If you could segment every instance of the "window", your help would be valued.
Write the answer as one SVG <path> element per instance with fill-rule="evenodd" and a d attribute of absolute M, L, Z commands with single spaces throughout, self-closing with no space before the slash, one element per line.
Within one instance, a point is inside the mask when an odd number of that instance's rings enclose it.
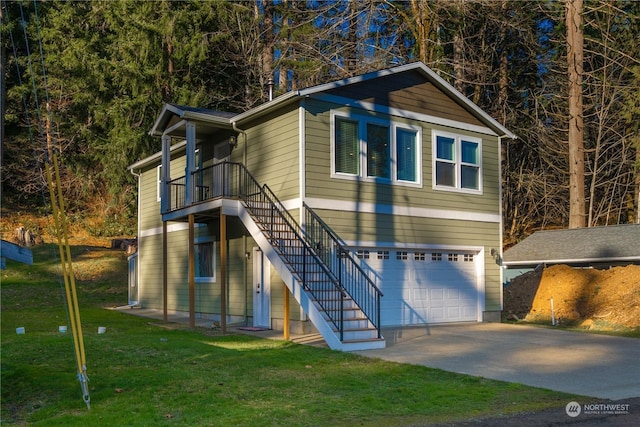
<path fill-rule="evenodd" d="M 423 252 L 415 252 L 414 255 L 414 260 L 423 261 L 425 260 L 425 253 Z"/>
<path fill-rule="evenodd" d="M 396 254 L 396 259 L 399 260 L 407 260 L 408 258 L 408 252 L 402 251 L 397 251 Z"/>
<path fill-rule="evenodd" d="M 389 259 L 389 251 L 387 250 L 383 251 L 378 251 L 377 254 L 377 259 Z"/>
<path fill-rule="evenodd" d="M 370 254 L 368 250 L 357 250 L 356 253 L 357 258 L 360 259 L 369 259 L 369 254 Z"/>
<path fill-rule="evenodd" d="M 194 245 L 195 271 L 194 272 L 196 282 L 215 282 L 215 245 L 213 241 L 197 241 Z"/>
<path fill-rule="evenodd" d="M 421 179 L 420 128 L 413 126 L 385 121 L 373 118 L 341 115 L 333 112 L 332 176 L 347 179 L 360 179 L 377 182 L 398 183 L 421 186 Z"/>
<path fill-rule="evenodd" d="M 431 256 L 431 260 L 434 261 L 442 261 L 442 253 L 432 253 Z"/>
<path fill-rule="evenodd" d="M 448 261 L 452 262 L 456 262 L 458 259 L 458 254 L 453 253 L 449 253 L 448 256 Z"/>
<path fill-rule="evenodd" d="M 464 254 L 464 262 L 473 262 L 474 258 L 474 255 L 472 254 Z"/>
<path fill-rule="evenodd" d="M 359 167 L 360 161 L 358 127 L 358 122 L 344 119 L 340 117 L 336 117 L 335 122 L 335 172 L 356 175 L 360 173 Z"/>
<path fill-rule="evenodd" d="M 366 129 L 367 129 L 366 135 L 367 137 L 366 143 L 367 147 L 366 151 L 367 155 L 367 176 L 373 177 L 390 179 L 391 160 L 390 151 L 390 141 L 388 127 L 375 124 L 367 123 Z"/>
<path fill-rule="evenodd" d="M 401 128 L 396 128 L 396 147 L 397 173 L 396 177 L 398 181 L 417 182 L 418 180 L 418 159 L 417 132 L 413 130 L 409 130 Z"/>
<path fill-rule="evenodd" d="M 459 191 L 481 193 L 481 139 L 442 132 L 434 132 L 433 137 L 434 167 L 434 175 L 433 180 L 435 188 Z"/>

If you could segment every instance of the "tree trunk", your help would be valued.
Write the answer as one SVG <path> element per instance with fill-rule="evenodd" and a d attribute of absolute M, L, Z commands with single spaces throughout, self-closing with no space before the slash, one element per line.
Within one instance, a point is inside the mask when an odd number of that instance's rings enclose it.
<path fill-rule="evenodd" d="M 567 46 L 568 68 L 568 104 L 569 112 L 568 135 L 569 157 L 569 195 L 570 199 L 569 228 L 579 228 L 585 226 L 585 174 L 584 141 L 583 106 L 582 93 L 583 57 L 583 42 L 582 12 L 583 4 L 582 0 L 566 0 L 566 7 Z"/>

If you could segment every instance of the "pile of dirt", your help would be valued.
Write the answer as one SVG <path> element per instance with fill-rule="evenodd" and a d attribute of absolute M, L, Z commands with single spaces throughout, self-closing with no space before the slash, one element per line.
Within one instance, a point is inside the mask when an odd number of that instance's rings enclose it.
<path fill-rule="evenodd" d="M 545 269 L 526 273 L 512 280 L 504 292 L 504 310 L 508 320 L 522 320 L 531 322 L 551 324 L 554 318 L 557 325 L 573 326 L 577 325 L 585 328 L 602 330 L 631 329 L 640 327 L 640 266 L 632 265 L 601 270 L 589 268 L 573 268 L 566 265 L 556 265 Z"/>

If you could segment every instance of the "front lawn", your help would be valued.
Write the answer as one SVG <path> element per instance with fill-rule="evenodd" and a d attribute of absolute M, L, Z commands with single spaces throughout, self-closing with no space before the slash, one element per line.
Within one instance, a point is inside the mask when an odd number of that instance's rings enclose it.
<path fill-rule="evenodd" d="M 87 411 L 75 373 L 75 362 L 71 335 L 58 333 L 58 326 L 66 324 L 64 296 L 50 245 L 34 250 L 34 266 L 25 266 L 10 262 L 2 273 L 2 423 L 78 426 L 216 425 L 269 426 L 295 425 L 334 426 L 371 425 L 399 426 L 444 423 L 565 406 L 575 396 L 519 385 L 456 374 L 424 367 L 394 363 L 326 349 L 241 335 L 222 335 L 210 329 L 164 328 L 153 321 L 106 309 L 105 305 L 123 305 L 126 301 L 126 258 L 122 252 L 96 248 L 74 247 L 74 259 L 77 263 L 81 311 L 91 398 L 91 409 Z M 27 332 L 23 335 L 16 334 L 15 328 L 23 326 Z M 106 327 L 106 334 L 97 334 L 98 326 Z"/>

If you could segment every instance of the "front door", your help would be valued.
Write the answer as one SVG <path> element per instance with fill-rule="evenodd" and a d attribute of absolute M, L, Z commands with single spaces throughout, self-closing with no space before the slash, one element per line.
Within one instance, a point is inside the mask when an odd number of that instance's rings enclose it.
<path fill-rule="evenodd" d="M 253 326 L 256 327 L 271 329 L 270 287 L 270 262 L 260 249 L 255 247 L 252 255 L 253 261 Z"/>

